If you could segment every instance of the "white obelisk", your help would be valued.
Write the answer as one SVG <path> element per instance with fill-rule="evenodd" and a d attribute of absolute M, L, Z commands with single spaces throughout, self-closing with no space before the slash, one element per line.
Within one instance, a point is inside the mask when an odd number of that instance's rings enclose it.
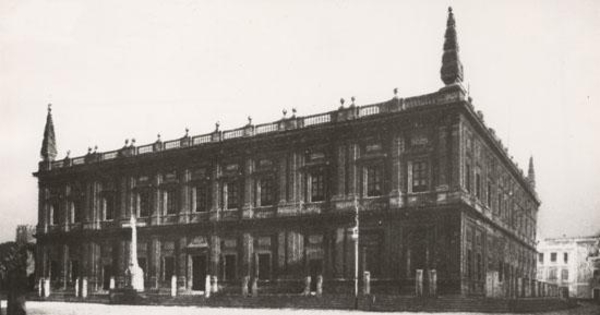
<path fill-rule="evenodd" d="M 130 225 L 132 230 L 130 248 L 129 262 L 129 266 L 127 270 L 127 274 L 129 278 L 129 282 L 128 285 L 132 288 L 137 291 L 144 291 L 144 283 L 143 270 L 139 267 L 138 263 L 137 254 L 137 229 L 135 216 L 132 213 L 130 220 Z"/>

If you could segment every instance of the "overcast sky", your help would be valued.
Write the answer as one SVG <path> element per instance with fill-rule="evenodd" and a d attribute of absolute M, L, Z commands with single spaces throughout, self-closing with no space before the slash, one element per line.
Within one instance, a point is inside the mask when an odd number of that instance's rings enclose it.
<path fill-rule="evenodd" d="M 106 1 L 59 1 L 1 0 L 0 13 L 0 241 L 14 239 L 16 224 L 37 223 L 37 183 L 31 173 L 37 169 L 47 104 L 52 103 L 60 159 L 71 149 L 71 156 L 83 155 L 89 146 L 98 145 L 101 152 L 121 147 L 126 138 L 136 138 L 138 144 L 153 142 L 159 132 L 164 140 L 182 136 L 187 126 L 193 135 L 211 132 L 217 119 L 224 130 L 242 126 L 250 114 L 256 124 L 281 119 L 281 109 L 297 107 L 299 116 L 336 109 L 340 97 L 356 96 L 358 106 L 390 99 L 396 86 L 402 98 L 433 92 L 444 86 L 439 77 L 448 4 L 454 6 L 461 57 L 476 109 L 484 111 L 486 121 L 509 147 L 509 152 L 525 171 L 530 154 L 535 158 L 538 192 L 542 201 L 538 224 L 541 236 L 584 235 L 600 231 L 600 143 L 596 137 L 600 130 L 600 1 L 353 1 Z"/>

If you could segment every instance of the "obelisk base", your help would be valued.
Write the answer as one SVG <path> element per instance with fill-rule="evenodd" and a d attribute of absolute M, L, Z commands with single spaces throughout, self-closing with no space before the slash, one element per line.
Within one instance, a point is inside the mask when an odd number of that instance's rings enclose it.
<path fill-rule="evenodd" d="M 130 265 L 127 271 L 128 279 L 128 287 L 133 289 L 136 291 L 140 292 L 144 291 L 144 281 L 143 270 L 137 264 L 134 264 Z"/>

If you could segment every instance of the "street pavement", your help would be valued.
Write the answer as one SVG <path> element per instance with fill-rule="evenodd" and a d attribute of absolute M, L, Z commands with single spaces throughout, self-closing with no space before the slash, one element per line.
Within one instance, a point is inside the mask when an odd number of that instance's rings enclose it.
<path fill-rule="evenodd" d="M 211 308 L 191 306 L 145 306 L 123 305 L 114 305 L 87 303 L 45 302 L 28 301 L 26 305 L 28 315 L 40 315 L 44 314 L 53 315 L 102 315 L 111 314 L 140 315 L 192 315 L 196 314 L 235 315 L 244 315 L 259 314 L 274 315 L 289 314 L 298 315 L 319 314 L 323 315 L 360 314 L 375 314 L 370 312 L 354 311 L 330 310 L 262 309 L 218 308 Z M 580 307 L 574 309 L 561 311 L 540 313 L 534 313 L 538 315 L 600 315 L 600 305 L 596 304 L 585 303 Z M 477 313 L 434 313 L 437 315 L 477 315 Z M 2 301 L 2 315 L 6 314 L 6 301 Z M 403 315 L 422 315 L 426 313 L 414 313 L 404 312 Z M 489 313 L 485 315 L 493 315 Z"/>

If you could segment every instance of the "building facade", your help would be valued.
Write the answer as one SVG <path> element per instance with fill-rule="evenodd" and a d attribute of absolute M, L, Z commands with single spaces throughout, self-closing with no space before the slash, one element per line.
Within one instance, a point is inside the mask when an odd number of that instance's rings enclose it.
<path fill-rule="evenodd" d="M 589 236 L 591 237 L 555 238 L 545 239 L 538 244 L 538 269 L 537 274 L 538 280 L 559 285 L 562 295 L 583 299 L 592 299 L 600 300 L 600 259 L 599 250 L 600 236 Z"/>
<path fill-rule="evenodd" d="M 438 294 L 516 296 L 518 279 L 535 279 L 536 264 L 535 235 L 539 201 L 536 194 L 532 160 L 527 177 L 512 160 L 503 145 L 473 105 L 462 84 L 463 70 L 459 59 L 454 18 L 450 10 L 448 17 L 441 74 L 445 86 L 432 94 L 403 98 L 397 96 L 373 105 L 341 104 L 338 110 L 304 117 L 286 115 L 278 121 L 223 131 L 218 127 L 209 134 L 194 136 L 186 134 L 181 138 L 144 145 L 127 142 L 123 148 L 106 153 L 90 149 L 86 156 L 56 159 L 56 142 L 50 109 L 47 120 L 39 169 L 34 175 L 39 179 L 38 260 L 37 278 L 50 279 L 53 288 L 69 288 L 79 277 L 86 277 L 90 291 L 101 292 L 126 285 L 130 229 L 125 226 L 133 214 L 139 223 L 137 253 L 144 274 L 146 291 L 170 288 L 173 275 L 180 293 L 204 290 L 207 274 L 217 278 L 220 290 L 238 292 L 244 278 L 258 279 L 259 292 L 296 292 L 305 277 L 323 277 L 324 292 L 353 292 L 354 260 L 358 258 L 360 274 L 370 271 L 373 292 L 413 294 L 417 272 L 436 271 Z M 352 235 L 357 213 L 360 224 L 357 253 Z"/>

